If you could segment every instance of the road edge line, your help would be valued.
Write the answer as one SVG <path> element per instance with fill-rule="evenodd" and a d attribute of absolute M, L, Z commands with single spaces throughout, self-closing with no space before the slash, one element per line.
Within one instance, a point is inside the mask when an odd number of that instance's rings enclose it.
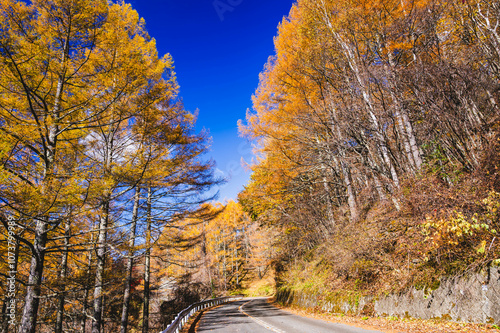
<path fill-rule="evenodd" d="M 243 306 L 253 301 L 254 300 L 249 300 L 251 301 L 246 302 L 239 307 L 238 310 L 242 313 L 250 318 L 258 324 L 263 327 L 276 333 L 286 333 L 286 332 L 272 326 L 261 320 L 250 315 L 243 310 Z"/>

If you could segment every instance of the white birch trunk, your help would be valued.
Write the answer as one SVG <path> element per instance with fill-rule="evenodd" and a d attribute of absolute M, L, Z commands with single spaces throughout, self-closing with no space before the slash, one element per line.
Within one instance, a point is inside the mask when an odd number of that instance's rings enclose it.
<path fill-rule="evenodd" d="M 130 231 L 129 242 L 129 251 L 127 260 L 126 271 L 126 277 L 124 294 L 124 298 L 122 307 L 121 324 L 121 333 L 126 333 L 128 325 L 128 316 L 130 303 L 131 289 L 132 275 L 134 256 L 135 251 L 134 251 L 136 235 L 136 228 L 137 224 L 139 203 L 140 195 L 140 187 L 137 185 L 134 197 L 134 201 Z"/>

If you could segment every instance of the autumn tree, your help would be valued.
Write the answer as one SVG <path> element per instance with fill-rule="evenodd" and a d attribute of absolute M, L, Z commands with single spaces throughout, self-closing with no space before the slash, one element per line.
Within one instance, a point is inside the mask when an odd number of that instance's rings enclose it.
<path fill-rule="evenodd" d="M 18 215 L 18 227 L 26 230 L 28 235 L 19 240 L 33 252 L 21 328 L 25 332 L 35 332 L 47 242 L 50 235 L 67 216 L 63 209 L 73 200 L 78 200 L 82 192 L 80 184 L 85 184 L 85 171 L 77 168 L 80 141 L 86 126 L 101 117 L 102 108 L 91 108 L 100 93 L 97 89 L 105 71 L 99 69 L 99 59 L 90 51 L 97 48 L 98 34 L 107 15 L 107 2 L 64 2 L 33 2 L 28 5 L 21 2 L 3 1 L 1 10 L 2 20 L 1 56 L 2 66 L 2 129 L 4 140 L 11 143 L 4 156 L 3 170 L 10 175 L 4 182 L 2 197 L 4 214 Z"/>
<path fill-rule="evenodd" d="M 2 223 L 7 227 L 9 218 L 15 218 L 17 231 L 15 238 L 20 246 L 19 267 L 29 267 L 28 275 L 18 274 L 18 282 L 26 283 L 26 293 L 20 331 L 35 332 L 38 322 L 43 322 L 40 328 L 62 332 L 65 326 L 85 330 L 88 316 L 92 318 L 92 332 L 100 332 L 103 326 L 103 299 L 106 294 L 107 267 L 118 264 L 108 253 L 124 247 L 122 237 L 125 226 L 119 220 L 131 217 L 129 211 L 118 205 L 135 191 L 139 197 L 141 190 L 154 189 L 157 193 L 171 191 L 170 212 L 175 211 L 179 214 L 196 211 L 204 191 L 216 183 L 211 162 L 205 163 L 199 158 L 206 148 L 205 136 L 194 134 L 192 129 L 195 118 L 178 103 L 176 81 L 172 59 L 168 56 L 158 58 L 155 42 L 146 32 L 144 22 L 128 4 L 103 1 L 38 1 L 26 2 L 7 0 L 0 3 L 1 26 L 0 42 L 1 76 L 0 83 L 1 179 L 0 190 Z M 128 238 L 129 249 L 134 247 L 135 231 Z M 94 296 L 89 300 L 90 292 L 88 284 L 93 279 Z M 43 321 L 39 320 L 39 302 L 43 302 Z M 131 208 L 134 224 L 139 219 Z M 154 246 L 153 241 L 146 248 Z"/>

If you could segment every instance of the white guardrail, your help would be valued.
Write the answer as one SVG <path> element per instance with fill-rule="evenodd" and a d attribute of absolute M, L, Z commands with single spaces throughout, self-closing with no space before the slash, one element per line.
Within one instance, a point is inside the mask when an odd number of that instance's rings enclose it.
<path fill-rule="evenodd" d="M 199 311 L 210 307 L 229 302 L 239 300 L 243 298 L 242 296 L 232 296 L 228 297 L 224 297 L 207 300 L 197 303 L 192 304 L 187 308 L 181 311 L 167 328 L 159 333 L 179 333 L 182 328 L 191 316 Z"/>

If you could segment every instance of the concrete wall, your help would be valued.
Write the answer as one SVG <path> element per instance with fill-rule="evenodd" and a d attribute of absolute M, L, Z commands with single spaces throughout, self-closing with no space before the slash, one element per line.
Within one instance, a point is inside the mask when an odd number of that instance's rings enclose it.
<path fill-rule="evenodd" d="M 477 273 L 462 277 L 442 281 L 437 289 L 430 291 L 418 290 L 414 288 L 406 292 L 376 299 L 372 297 L 361 297 L 354 295 L 344 295 L 340 294 L 333 297 L 327 297 L 299 292 L 288 289 L 280 289 L 276 296 L 277 300 L 284 304 L 292 304 L 300 307 L 321 309 L 326 312 L 360 314 L 373 314 L 383 316 L 409 317 L 426 319 L 435 318 L 440 318 L 457 321 L 481 323 L 500 324 L 500 267 L 493 267 L 481 273 Z"/>

